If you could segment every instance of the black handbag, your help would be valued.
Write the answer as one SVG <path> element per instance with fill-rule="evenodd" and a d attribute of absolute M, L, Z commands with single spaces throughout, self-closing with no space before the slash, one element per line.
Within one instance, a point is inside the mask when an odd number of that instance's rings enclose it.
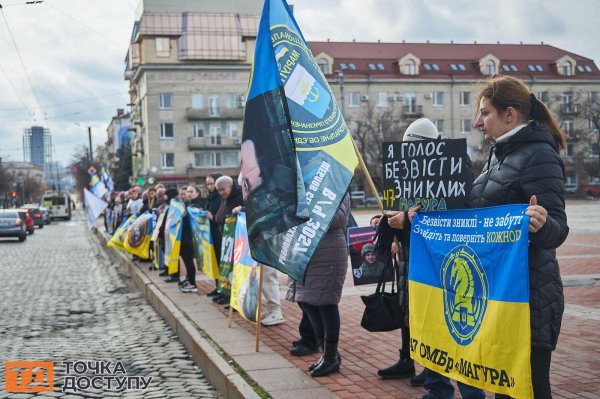
<path fill-rule="evenodd" d="M 385 281 L 391 265 L 388 263 L 387 267 L 382 271 L 375 293 L 365 296 L 361 296 L 362 302 L 366 305 L 361 322 L 361 326 L 371 332 L 382 332 L 395 330 L 404 326 L 404 310 L 401 305 L 400 294 L 398 291 L 399 283 L 399 273 L 398 266 L 394 259 L 393 263 L 394 279 L 391 292 L 385 292 Z"/>

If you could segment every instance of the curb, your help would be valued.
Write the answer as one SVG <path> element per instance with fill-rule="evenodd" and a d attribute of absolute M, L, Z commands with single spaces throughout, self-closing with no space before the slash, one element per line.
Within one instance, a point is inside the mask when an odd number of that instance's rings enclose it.
<path fill-rule="evenodd" d="M 207 336 L 203 336 L 200 329 L 181 311 L 173 301 L 169 298 L 137 267 L 123 253 L 114 249 L 113 253 L 119 262 L 127 271 L 132 280 L 148 301 L 176 334 L 198 367 L 200 367 L 205 376 L 218 392 L 228 399 L 257 399 L 262 398 L 254 390 L 247 381 L 243 379 L 225 359 L 226 352 Z M 106 252 L 107 237 L 101 232 L 94 228 L 93 234 L 99 242 Z M 217 349 L 221 349 L 221 354 Z"/>

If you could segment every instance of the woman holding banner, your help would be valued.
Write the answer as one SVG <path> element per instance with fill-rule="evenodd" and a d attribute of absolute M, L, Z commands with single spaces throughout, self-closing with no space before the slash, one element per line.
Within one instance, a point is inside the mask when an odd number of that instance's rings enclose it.
<path fill-rule="evenodd" d="M 482 207 L 518 203 L 529 203 L 526 213 L 530 218 L 529 229 L 529 264 L 531 335 L 531 366 L 533 390 L 535 399 L 552 398 L 549 376 L 552 352 L 556 347 L 564 309 L 563 289 L 555 250 L 565 241 L 569 231 L 565 210 L 564 167 L 558 151 L 566 147 L 565 137 L 549 110 L 529 91 L 528 87 L 516 78 L 505 76 L 490 78 L 484 83 L 478 94 L 479 107 L 475 125 L 493 145 L 486 165 L 482 173 L 475 181 L 469 199 L 469 207 Z M 495 398 L 507 398 L 497 394 Z"/>
<path fill-rule="evenodd" d="M 215 183 L 218 178 L 223 175 L 220 173 L 214 173 L 206 176 L 205 183 L 208 192 L 205 201 L 205 209 L 213 215 L 217 212 L 220 206 L 221 199 L 216 188 Z M 214 220 L 210 220 L 211 235 L 217 258 L 217 263 L 220 263 L 221 251 L 221 245 L 222 237 Z M 215 297 L 219 295 L 217 291 L 218 285 L 218 279 L 215 282 L 215 289 L 206 295 Z"/>
<path fill-rule="evenodd" d="M 307 267 L 304 284 L 296 282 L 292 288 L 293 298 L 307 314 L 320 344 L 324 346 L 324 355 L 315 363 L 308 367 L 313 377 L 325 376 L 339 371 L 341 359 L 337 350 L 338 346 L 340 327 L 340 318 L 338 304 L 340 300 L 348 265 L 348 252 L 345 229 L 347 225 L 350 206 L 350 196 L 346 194 L 333 218 L 328 230 L 319 245 Z"/>
<path fill-rule="evenodd" d="M 182 222 L 181 245 L 181 250 L 180 255 L 186 267 L 186 280 L 180 287 L 181 292 L 196 292 L 197 290 L 195 282 L 196 271 L 196 267 L 194 263 L 194 253 L 193 234 L 188 215 L 186 211 Z M 193 184 L 189 184 L 187 187 L 187 198 L 185 202 L 186 207 L 194 207 L 200 209 L 204 208 L 205 201 L 201 196 L 199 188 Z"/>

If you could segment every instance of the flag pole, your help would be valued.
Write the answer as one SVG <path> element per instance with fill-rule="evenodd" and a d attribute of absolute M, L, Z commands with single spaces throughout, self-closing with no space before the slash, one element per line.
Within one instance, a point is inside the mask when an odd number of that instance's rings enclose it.
<path fill-rule="evenodd" d="M 362 156 L 357 146 L 353 136 L 350 133 L 350 137 L 361 167 L 366 179 L 369 186 L 374 195 L 380 211 L 382 213 L 384 212 L 384 208 L 380 198 L 378 190 L 377 190 Z"/>
<path fill-rule="evenodd" d="M 233 307 L 231 305 L 231 299 L 229 305 L 228 322 L 228 328 L 231 328 L 233 316 Z"/>
<path fill-rule="evenodd" d="M 260 334 L 261 322 L 260 317 L 261 319 L 261 309 L 262 297 L 263 275 L 263 265 L 260 265 L 259 288 L 258 297 L 257 310 L 256 319 L 257 317 L 256 326 L 256 336 L 255 351 L 259 353 Z"/>

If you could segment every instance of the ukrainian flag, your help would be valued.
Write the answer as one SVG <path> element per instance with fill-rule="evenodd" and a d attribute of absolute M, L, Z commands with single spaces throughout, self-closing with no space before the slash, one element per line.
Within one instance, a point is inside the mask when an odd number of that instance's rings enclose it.
<path fill-rule="evenodd" d="M 124 242 L 126 238 L 128 230 L 137 218 L 134 214 L 127 219 L 125 219 L 117 229 L 109 241 L 108 240 L 107 246 L 123 251 L 125 251 L 124 246 Z"/>
<path fill-rule="evenodd" d="M 134 221 L 126 233 L 126 237 L 123 243 L 124 251 L 125 251 L 144 259 L 148 259 L 150 255 L 150 240 L 153 229 L 153 225 L 152 221 L 153 215 L 149 212 L 145 212 Z"/>
<path fill-rule="evenodd" d="M 418 213 L 412 224 L 409 271 L 409 314 L 411 334 L 411 356 L 424 366 L 463 383 L 516 398 L 532 398 L 530 355 L 531 346 L 528 259 L 528 230 L 529 217 L 525 215 L 526 205 L 508 205 L 488 208 Z"/>
<path fill-rule="evenodd" d="M 185 206 L 182 202 L 172 198 L 167 213 L 165 231 L 165 247 L 164 254 L 165 264 L 169 275 L 177 273 L 179 269 L 179 257 L 181 245 L 182 224 L 183 214 Z"/>
<path fill-rule="evenodd" d="M 210 228 L 210 222 L 206 215 L 206 211 L 192 207 L 188 207 L 187 210 L 191 228 L 192 228 L 195 257 L 198 263 L 198 267 L 204 274 L 213 279 L 219 279 L 219 270 L 215 251 Z"/>

